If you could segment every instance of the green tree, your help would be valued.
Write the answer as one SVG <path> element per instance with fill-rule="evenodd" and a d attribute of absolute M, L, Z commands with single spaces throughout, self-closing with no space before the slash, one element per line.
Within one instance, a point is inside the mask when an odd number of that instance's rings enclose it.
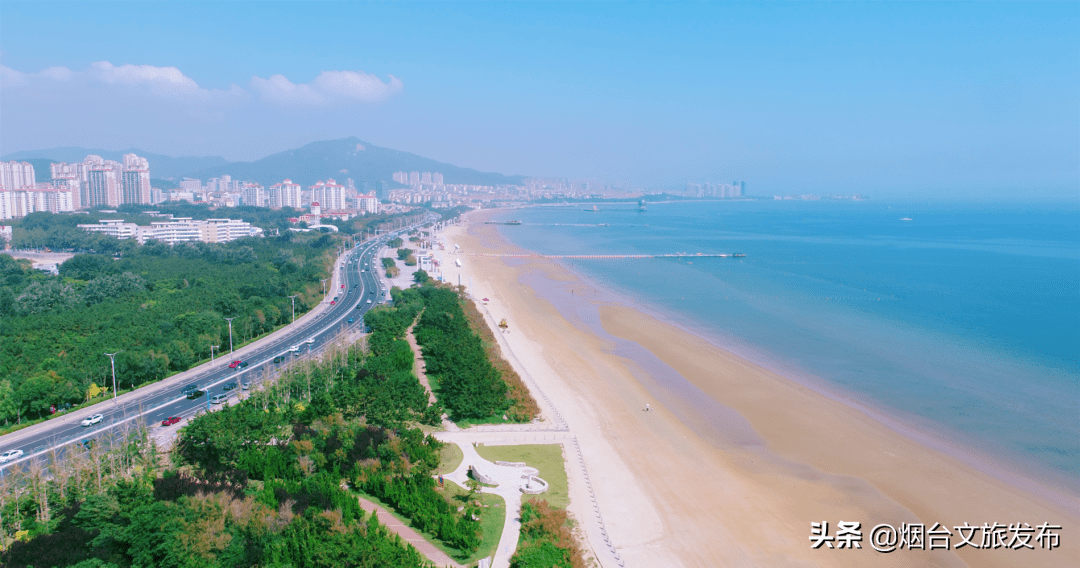
<path fill-rule="evenodd" d="M 10 380 L 5 379 L 0 381 L 0 418 L 6 426 L 15 420 L 18 414 L 18 400 Z"/>

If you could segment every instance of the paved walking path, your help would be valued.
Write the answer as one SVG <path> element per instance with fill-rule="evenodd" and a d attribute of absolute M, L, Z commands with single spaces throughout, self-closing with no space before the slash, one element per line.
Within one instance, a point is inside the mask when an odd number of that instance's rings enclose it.
<path fill-rule="evenodd" d="M 397 534 L 430 560 L 439 566 L 458 568 L 464 568 L 424 538 L 412 528 L 406 525 L 384 508 L 373 502 L 363 498 L 358 498 L 361 506 L 366 511 L 374 512 L 380 522 L 393 532 Z"/>
<path fill-rule="evenodd" d="M 412 331 L 422 314 L 422 312 L 407 330 L 405 337 L 407 341 L 414 353 L 414 372 L 421 384 L 427 392 L 430 404 L 436 404 L 437 400 L 433 392 L 426 374 L 426 366 L 423 359 L 421 350 Z"/>

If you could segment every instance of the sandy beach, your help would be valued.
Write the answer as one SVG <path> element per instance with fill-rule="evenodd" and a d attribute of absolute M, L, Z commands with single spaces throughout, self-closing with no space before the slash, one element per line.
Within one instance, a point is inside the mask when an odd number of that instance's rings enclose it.
<path fill-rule="evenodd" d="M 1075 566 L 1080 558 L 1080 505 L 1074 496 L 1030 492 L 985 473 L 894 431 L 858 409 L 729 353 L 707 340 L 625 305 L 588 299 L 587 284 L 555 262 L 475 255 L 520 252 L 502 239 L 494 226 L 482 224 L 488 212 L 474 212 L 439 235 L 447 249 L 441 252 L 443 279 L 468 285 L 474 298 L 488 298 L 486 310 L 510 324 L 505 339 L 512 352 L 578 435 L 601 513 L 627 566 Z M 991 549 L 958 548 L 957 525 L 1003 524 L 1060 525 L 1060 548 L 1045 550 L 1031 537 L 1032 550 L 1006 548 L 1014 535 L 1006 530 L 1005 547 Z M 950 550 L 901 550 L 883 554 L 871 548 L 870 529 L 882 523 L 896 527 L 904 523 L 942 524 L 952 533 Z M 811 549 L 811 523 L 824 521 L 834 537 L 840 520 L 862 523 L 861 549 Z M 656 379 L 658 373 L 676 373 L 686 386 L 678 393 Z M 580 519 L 593 512 L 586 510 L 572 483 L 570 511 Z"/>

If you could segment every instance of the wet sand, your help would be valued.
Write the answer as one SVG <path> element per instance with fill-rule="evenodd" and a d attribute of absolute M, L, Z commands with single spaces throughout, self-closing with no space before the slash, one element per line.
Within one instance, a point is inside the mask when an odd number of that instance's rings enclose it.
<path fill-rule="evenodd" d="M 482 224 L 488 213 L 476 212 L 441 236 L 449 245 L 442 255 L 444 279 L 456 283 L 459 276 L 476 298 L 488 297 L 488 311 L 509 323 L 508 345 L 577 433 L 594 483 L 597 499 L 611 537 L 628 566 L 1075 566 L 1080 558 L 1080 505 L 1074 496 L 1047 492 L 1036 494 L 989 475 L 894 431 L 860 410 L 754 364 L 680 328 L 621 304 L 595 301 L 580 292 L 589 286 L 557 263 L 472 255 L 521 251 L 505 242 L 494 227 Z M 1031 537 L 1035 550 L 976 550 L 969 546 L 956 550 L 902 550 L 885 555 L 870 548 L 870 528 L 878 524 L 941 523 L 952 533 L 952 546 L 960 542 L 953 526 L 971 524 L 1062 524 L 1060 549 L 1045 550 Z M 859 550 L 811 549 L 811 522 L 827 521 L 833 536 L 839 521 L 861 521 L 863 538 Z M 571 512 L 583 519 L 592 513 L 571 487 Z M 459 243 L 464 254 L 448 254 Z"/>

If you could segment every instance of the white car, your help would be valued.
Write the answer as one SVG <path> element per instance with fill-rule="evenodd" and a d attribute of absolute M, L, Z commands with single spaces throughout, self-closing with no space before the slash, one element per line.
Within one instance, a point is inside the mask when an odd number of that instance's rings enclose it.
<path fill-rule="evenodd" d="M 17 450 L 10 450 L 0 455 L 0 463 L 5 463 L 17 459 L 25 453 L 21 450 L 15 449 Z"/>
<path fill-rule="evenodd" d="M 305 343 L 310 344 L 308 345 L 315 343 L 315 338 L 313 337 L 309 337 L 309 338 L 305 340 Z"/>
<path fill-rule="evenodd" d="M 224 394 L 218 394 L 211 398 L 210 401 L 211 404 L 220 404 L 224 403 L 228 399 L 228 395 Z"/>
<path fill-rule="evenodd" d="M 300 347 L 299 345 L 295 345 L 291 347 L 290 347 L 288 351 L 291 352 L 295 353 L 300 351 Z"/>
<path fill-rule="evenodd" d="M 103 414 L 95 414 L 84 419 L 79 424 L 84 427 L 88 427 L 99 423 L 103 421 Z"/>

